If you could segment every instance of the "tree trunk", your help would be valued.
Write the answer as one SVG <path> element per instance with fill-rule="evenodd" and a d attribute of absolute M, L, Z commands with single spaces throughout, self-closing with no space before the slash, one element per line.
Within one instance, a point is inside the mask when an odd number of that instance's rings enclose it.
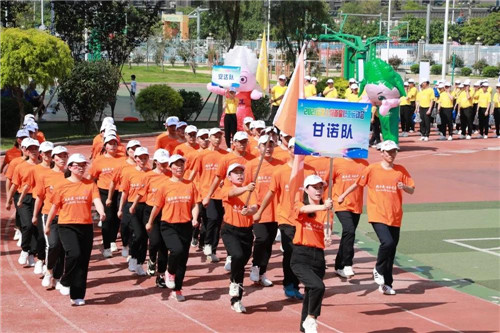
<path fill-rule="evenodd" d="M 111 117 L 114 118 L 114 115 L 116 103 L 117 100 L 116 95 L 117 92 L 116 92 L 114 97 L 113 98 L 109 103 L 109 104 L 111 108 Z"/>
<path fill-rule="evenodd" d="M 23 102 L 24 97 L 24 93 L 21 87 L 18 86 L 18 87 L 13 88 L 13 94 L 15 97 L 18 104 L 19 113 L 20 119 L 20 127 L 22 127 L 25 115 L 24 106 L 24 100 Z"/>

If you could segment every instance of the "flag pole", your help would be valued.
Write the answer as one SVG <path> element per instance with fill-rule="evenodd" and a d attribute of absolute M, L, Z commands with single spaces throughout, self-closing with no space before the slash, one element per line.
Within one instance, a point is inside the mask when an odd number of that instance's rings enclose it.
<path fill-rule="evenodd" d="M 264 159 L 265 153 L 265 149 L 263 153 L 261 153 L 261 154 L 258 166 L 254 176 L 252 180 L 253 184 L 257 182 L 258 175 L 260 171 Z M 252 192 L 249 192 L 247 197 L 245 203 L 244 207 L 247 207 L 249 203 L 251 195 Z M 266 149 L 268 148 L 270 140 L 270 135 L 268 135 L 268 138 L 265 144 Z"/>
<path fill-rule="evenodd" d="M 333 158 L 329 156 L 329 171 L 328 176 L 329 174 L 328 181 L 328 199 L 332 200 L 332 193 L 333 173 Z M 331 238 L 333 229 L 333 222 L 332 220 L 330 224 L 330 210 L 328 210 L 327 213 L 327 224 L 326 226 L 327 230 L 326 239 L 331 242 Z"/>

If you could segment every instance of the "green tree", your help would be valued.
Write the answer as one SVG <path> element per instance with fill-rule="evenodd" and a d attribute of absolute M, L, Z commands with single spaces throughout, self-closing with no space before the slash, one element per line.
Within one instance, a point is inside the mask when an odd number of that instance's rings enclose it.
<path fill-rule="evenodd" d="M 12 89 L 19 106 L 20 118 L 24 117 L 25 113 L 23 100 L 24 96 L 22 86 L 27 85 L 30 79 L 35 81 L 37 85 L 41 85 L 44 90 L 41 94 L 44 94 L 46 89 L 53 84 L 56 79 L 62 80 L 69 75 L 73 66 L 73 60 L 68 45 L 58 38 L 35 29 L 23 30 L 16 28 L 7 28 L 2 31 L 0 39 L 2 47 L 0 62 L 0 79 L 2 88 L 7 87 Z"/>
<path fill-rule="evenodd" d="M 471 19 L 467 23 L 463 25 L 462 30 L 462 41 L 472 44 L 476 42 L 478 37 L 479 37 L 484 45 L 495 45 L 500 43 L 500 13 L 492 13 L 485 17 Z"/>
<path fill-rule="evenodd" d="M 342 32 L 354 35 L 371 37 L 379 35 L 379 23 L 377 18 L 367 18 L 352 16 L 347 18 L 347 19 Z M 347 2 L 342 5 L 341 9 L 343 13 L 358 14 L 371 14 L 384 13 L 388 10 L 383 10 L 379 1 L 361 1 L 357 0 L 355 1 Z"/>
<path fill-rule="evenodd" d="M 214 17 L 220 15 L 225 26 L 226 31 L 229 35 L 230 43 L 228 49 L 232 49 L 235 45 L 238 38 L 238 35 L 241 28 L 240 25 L 240 19 L 241 5 L 242 1 L 228 1 L 217 0 L 213 1 L 208 1 L 209 10 Z"/>
<path fill-rule="evenodd" d="M 10 27 L 21 27 L 22 16 L 26 14 L 30 9 L 29 3 L 20 1 L 0 1 L 0 14 L 1 24 L 3 28 Z"/>
<path fill-rule="evenodd" d="M 93 62 L 79 62 L 73 69 L 70 76 L 66 79 L 61 81 L 59 95 L 59 99 L 63 105 L 68 115 L 68 121 L 76 120 L 82 123 L 85 133 L 89 133 L 91 128 L 92 123 L 99 112 L 102 112 L 111 99 L 115 97 L 116 93 L 115 87 L 119 84 L 120 74 L 116 67 L 107 61 L 102 60 Z"/>
<path fill-rule="evenodd" d="M 180 94 L 169 86 L 165 84 L 161 84 L 157 85 L 152 85 L 144 89 L 141 89 L 136 100 L 136 108 L 147 122 L 157 122 L 158 127 L 161 128 L 163 123 L 167 116 L 176 116 L 180 118 L 182 117 L 181 109 L 183 105 L 183 100 Z"/>
<path fill-rule="evenodd" d="M 421 10 L 425 9 L 425 6 L 420 5 L 419 3 L 413 0 L 408 0 L 410 1 L 406 1 L 402 6 L 402 10 L 406 11 L 411 10 Z"/>

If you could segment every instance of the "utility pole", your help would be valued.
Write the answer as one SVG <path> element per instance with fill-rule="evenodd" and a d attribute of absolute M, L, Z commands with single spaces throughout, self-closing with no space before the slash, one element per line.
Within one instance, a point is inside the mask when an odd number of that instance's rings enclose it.
<path fill-rule="evenodd" d="M 391 0 L 389 0 L 388 10 L 387 27 L 387 39 L 388 37 L 387 44 L 387 60 L 389 60 L 390 39 L 390 33 L 391 15 Z"/>
<path fill-rule="evenodd" d="M 43 0 L 40 0 L 41 6 L 41 25 L 39 26 L 39 30 L 46 30 L 46 26 L 44 24 L 44 7 Z"/>
<path fill-rule="evenodd" d="M 430 42 L 430 26 L 431 10 L 431 6 L 430 1 L 427 5 L 426 22 L 426 44 L 429 44 Z"/>
<path fill-rule="evenodd" d="M 449 8 L 449 0 L 446 0 L 445 11 L 444 31 L 443 42 L 443 53 L 442 68 L 441 79 L 445 81 L 447 63 L 448 54 L 447 56 L 448 36 L 448 28 Z"/>

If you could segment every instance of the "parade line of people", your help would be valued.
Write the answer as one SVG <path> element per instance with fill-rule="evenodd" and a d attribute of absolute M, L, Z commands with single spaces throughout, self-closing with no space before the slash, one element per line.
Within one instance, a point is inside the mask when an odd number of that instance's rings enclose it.
<path fill-rule="evenodd" d="M 264 121 L 244 118 L 245 131 L 239 131 L 230 136 L 228 149 L 221 148 L 224 132 L 219 128 L 199 129 L 171 116 L 165 122 L 166 131 L 156 138 L 155 151 L 151 152 L 135 139 L 123 144 L 112 118 L 104 118 L 100 133 L 94 139 L 90 158 L 46 141 L 42 132 L 30 130 L 37 128 L 33 118 L 27 115 L 23 129 L 18 131 L 15 147 L 8 151 L 1 171 L 6 168 L 7 211 L 14 204 L 16 211 L 16 238 L 22 250 L 18 260 L 20 265 L 34 267 L 34 274 L 43 275 L 42 286 L 70 296 L 72 305 L 84 305 L 88 270 L 94 235 L 93 206 L 97 212 L 102 230 L 102 257 L 107 258 L 122 254 L 132 274 L 156 276 L 156 287 L 173 289 L 170 299 L 184 302 L 183 286 L 191 246 L 204 253 L 208 265 L 219 262 L 220 237 L 227 252 L 224 267 L 229 273 L 228 290 L 231 308 L 240 314 L 246 311 L 242 301 L 247 262 L 251 261 L 249 280 L 270 288 L 275 284 L 266 275 L 273 244 L 279 232 L 282 251 L 283 288 L 285 297 L 303 301 L 300 331 L 315 332 L 325 289 L 325 226 L 328 215 L 335 213 L 342 227 L 342 235 L 335 262 L 335 273 L 346 280 L 354 276 L 354 239 L 363 205 L 363 186 L 368 188 L 367 216 L 381 242 L 373 277 L 382 294 L 394 295 L 392 270 L 402 218 L 402 194 L 414 192 L 414 182 L 404 166 L 394 164 L 399 148 L 393 141 L 384 141 L 380 146 L 382 161 L 371 165 L 364 159 L 334 158 L 334 173 L 329 175 L 329 158 L 305 156 L 303 183 L 293 187 L 290 181 L 294 156 L 295 139 L 288 134 L 266 126 Z M 334 182 L 332 198 L 326 196 L 329 178 Z"/>

